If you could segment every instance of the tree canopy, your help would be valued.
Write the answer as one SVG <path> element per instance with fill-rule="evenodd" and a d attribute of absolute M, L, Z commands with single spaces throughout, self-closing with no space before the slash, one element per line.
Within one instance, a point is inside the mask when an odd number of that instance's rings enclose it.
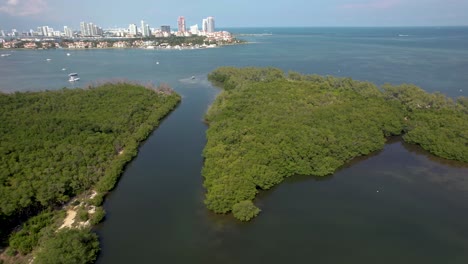
<path fill-rule="evenodd" d="M 204 185 L 207 190 L 205 202 L 208 208 L 218 213 L 225 213 L 239 209 L 239 203 L 253 200 L 259 189 L 268 189 L 279 183 L 286 177 L 299 174 L 322 176 L 330 174 L 351 159 L 383 148 L 387 136 L 405 134 L 404 140 L 418 144 L 438 156 L 468 162 L 468 122 L 466 99 L 461 98 L 456 102 L 439 94 L 429 94 L 417 87 L 409 85 L 395 86 L 385 85 L 382 90 L 372 83 L 357 81 L 347 78 L 324 77 L 316 75 L 303 75 L 293 72 L 286 75 L 279 69 L 269 68 L 244 68 L 222 67 L 209 74 L 209 79 L 223 89 L 205 116 L 210 125 L 207 134 L 207 144 L 203 153 L 205 160 L 203 171 Z"/>
<path fill-rule="evenodd" d="M 22 215 L 65 203 L 72 197 L 96 185 L 101 193 L 110 190 L 114 185 L 124 166 L 136 153 L 139 143 L 147 137 L 162 118 L 172 110 L 180 100 L 180 96 L 165 87 L 157 88 L 128 83 L 109 83 L 85 89 L 64 89 L 52 91 L 0 94 L 0 225 L 2 229 L 18 215 Z"/>

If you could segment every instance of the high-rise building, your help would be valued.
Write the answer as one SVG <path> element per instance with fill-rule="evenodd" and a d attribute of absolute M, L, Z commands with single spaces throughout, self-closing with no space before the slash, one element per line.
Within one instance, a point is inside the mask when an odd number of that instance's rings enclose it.
<path fill-rule="evenodd" d="M 96 36 L 97 34 L 97 26 L 92 23 L 88 23 L 87 26 L 88 24 L 88 32 L 90 36 Z"/>
<path fill-rule="evenodd" d="M 141 32 L 143 37 L 149 37 L 151 33 L 150 30 L 148 23 L 147 25 L 142 19 L 141 24 Z"/>
<path fill-rule="evenodd" d="M 161 32 L 165 32 L 169 34 L 171 33 L 171 29 L 169 25 L 162 25 L 161 28 Z"/>
<path fill-rule="evenodd" d="M 215 31 L 215 24 L 214 17 L 208 17 L 207 20 L 207 30 L 206 32 L 210 33 L 214 33 Z"/>
<path fill-rule="evenodd" d="M 207 19 L 203 19 L 202 22 L 202 31 L 206 33 L 207 31 L 208 26 L 208 22 Z"/>
<path fill-rule="evenodd" d="M 191 26 L 190 27 L 190 33 L 196 35 L 200 34 L 199 33 L 198 24 L 195 25 Z"/>
<path fill-rule="evenodd" d="M 87 36 L 89 35 L 87 29 L 88 28 L 87 23 L 83 22 L 81 22 L 80 25 L 80 31 L 82 36 Z"/>
<path fill-rule="evenodd" d="M 135 36 L 137 35 L 138 29 L 136 24 L 130 24 L 129 27 L 129 34 Z"/>
<path fill-rule="evenodd" d="M 149 24 L 146 24 L 145 27 L 145 33 L 148 35 L 146 36 L 151 36 L 152 32 L 151 31 Z"/>
<path fill-rule="evenodd" d="M 179 16 L 178 19 L 178 32 L 184 32 L 186 31 L 185 18 L 183 16 Z"/>
<path fill-rule="evenodd" d="M 69 38 L 73 38 L 73 31 L 72 29 L 67 27 L 68 26 L 64 26 L 64 36 Z"/>
<path fill-rule="evenodd" d="M 101 28 L 96 25 L 92 23 L 81 22 L 80 25 L 81 36 L 99 36 L 103 34 L 103 32 L 102 28 Z"/>
<path fill-rule="evenodd" d="M 54 31 L 48 28 L 50 27 L 46 26 L 42 26 L 40 29 L 42 30 L 40 30 L 41 34 L 39 35 L 45 36 L 49 36 L 49 32 L 50 32 Z"/>

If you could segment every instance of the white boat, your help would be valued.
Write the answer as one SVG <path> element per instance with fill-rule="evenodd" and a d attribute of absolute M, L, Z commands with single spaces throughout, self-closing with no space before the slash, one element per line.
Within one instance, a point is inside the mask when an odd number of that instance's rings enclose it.
<path fill-rule="evenodd" d="M 72 54 L 68 53 L 65 55 L 69 56 Z"/>
<path fill-rule="evenodd" d="M 80 80 L 80 78 L 71 76 L 70 77 L 68 81 L 71 82 L 75 82 Z"/>
<path fill-rule="evenodd" d="M 65 71 L 66 69 L 67 68 L 62 68 L 62 71 Z"/>
<path fill-rule="evenodd" d="M 79 76 L 78 75 L 78 73 L 71 73 L 69 74 L 68 75 L 68 76 L 73 77 Z"/>
<path fill-rule="evenodd" d="M 46 61 L 51 61 L 51 59 L 49 58 L 47 58 Z"/>
<path fill-rule="evenodd" d="M 1 54 L 0 56 L 3 57 L 11 56 L 11 54 Z"/>
<path fill-rule="evenodd" d="M 195 78 L 195 76 L 192 76 L 191 79 L 194 80 Z"/>
<path fill-rule="evenodd" d="M 159 65 L 159 61 L 157 61 L 156 64 Z"/>

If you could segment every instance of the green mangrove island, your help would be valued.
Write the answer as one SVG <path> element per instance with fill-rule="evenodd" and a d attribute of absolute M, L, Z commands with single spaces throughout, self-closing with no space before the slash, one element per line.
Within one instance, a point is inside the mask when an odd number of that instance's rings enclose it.
<path fill-rule="evenodd" d="M 28 263 L 33 256 L 35 263 L 93 263 L 99 251 L 99 244 L 97 236 L 91 232 L 91 227 L 104 219 L 105 211 L 100 207 L 107 192 L 114 188 L 125 166 L 137 153 L 139 144 L 148 137 L 161 120 L 178 105 L 181 98 L 166 85 L 154 87 L 122 82 L 104 84 L 83 89 L 64 89 L 52 91 L 0 94 L 0 229 L 1 247 L 9 245 L 0 257 L 0 263 Z"/>
<path fill-rule="evenodd" d="M 206 121 L 210 124 L 207 133 L 207 144 L 203 153 L 205 161 L 202 173 L 206 190 L 205 205 L 217 214 L 232 212 L 235 217 L 243 221 L 249 221 L 261 211 L 252 203 L 259 190 L 267 190 L 283 181 L 286 177 L 297 175 L 325 176 L 333 173 L 351 159 L 383 149 L 387 137 L 401 135 L 405 141 L 419 145 L 436 156 L 468 163 L 468 98 L 462 97 L 454 100 L 439 93 L 429 94 L 417 86 L 405 84 L 396 86 L 386 84 L 380 87 L 368 82 L 358 81 L 347 78 L 324 77 L 316 75 L 304 75 L 294 72 L 286 74 L 276 68 L 243 68 L 221 67 L 209 74 L 208 79 L 223 89 L 206 114 Z"/>

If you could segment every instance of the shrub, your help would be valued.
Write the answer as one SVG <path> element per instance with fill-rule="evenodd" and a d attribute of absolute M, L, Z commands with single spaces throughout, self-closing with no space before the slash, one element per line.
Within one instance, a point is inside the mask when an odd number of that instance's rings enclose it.
<path fill-rule="evenodd" d="M 84 208 L 80 208 L 77 213 L 78 220 L 83 221 L 87 221 L 89 219 L 89 215 L 87 210 Z"/>
<path fill-rule="evenodd" d="M 96 206 L 101 206 L 103 203 L 103 198 L 104 198 L 103 194 L 97 194 L 94 198 L 89 201 L 90 204 Z"/>
<path fill-rule="evenodd" d="M 105 211 L 102 207 L 97 207 L 95 213 L 92 215 L 91 219 L 91 223 L 92 225 L 96 225 L 100 223 L 105 217 Z"/>
<path fill-rule="evenodd" d="M 248 221 L 257 216 L 261 210 L 255 206 L 252 202 L 253 201 L 245 200 L 247 201 L 242 201 L 238 203 L 233 206 L 232 210 L 233 216 L 242 221 Z"/>
<path fill-rule="evenodd" d="M 52 237 L 44 241 L 39 252 L 36 254 L 35 263 L 40 264 L 72 264 L 79 263 L 83 264 L 92 263 L 96 260 L 99 250 L 99 243 L 97 235 L 88 230 L 68 229 L 62 229 Z"/>

